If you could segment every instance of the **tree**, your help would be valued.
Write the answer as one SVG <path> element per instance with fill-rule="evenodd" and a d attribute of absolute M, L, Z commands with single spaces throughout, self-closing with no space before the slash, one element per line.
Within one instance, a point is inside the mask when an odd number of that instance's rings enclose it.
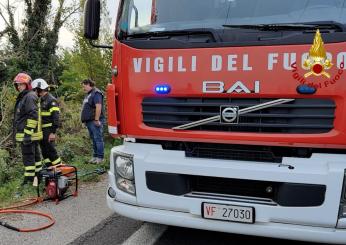
<path fill-rule="evenodd" d="M 0 3 L 0 16 L 5 24 L 5 28 L 0 31 L 0 37 L 7 37 L 9 43 L 4 52 L 8 54 L 1 60 L 10 67 L 10 71 L 7 75 L 13 77 L 15 72 L 22 71 L 28 71 L 34 77 L 42 77 L 53 83 L 57 83 L 58 59 L 56 52 L 57 48 L 59 31 L 64 24 L 72 15 L 80 10 L 80 6 L 78 2 L 65 0 L 53 0 L 57 5 L 56 9 L 52 10 L 52 0 L 24 0 L 25 13 L 22 23 L 21 28 L 17 27 L 14 16 L 17 7 L 14 2 L 7 0 L 6 3 Z"/>
<path fill-rule="evenodd" d="M 106 84 L 111 81 L 111 71 L 112 49 L 101 49 L 92 47 L 88 41 L 83 37 L 83 17 L 81 14 L 79 24 L 69 29 L 74 29 L 75 39 L 75 46 L 71 52 L 66 51 L 62 62 L 65 68 L 61 77 L 60 78 L 62 85 L 59 90 L 60 95 L 64 95 L 68 97 L 75 96 L 80 90 L 80 81 L 86 78 L 90 78 L 96 81 L 98 87 L 105 89 Z M 100 43 L 107 44 L 111 44 L 113 40 L 112 29 L 108 11 L 105 9 L 106 5 L 106 1 L 101 1 L 102 9 L 100 37 L 98 41 Z M 83 0 L 81 2 L 81 6 L 85 5 Z"/>

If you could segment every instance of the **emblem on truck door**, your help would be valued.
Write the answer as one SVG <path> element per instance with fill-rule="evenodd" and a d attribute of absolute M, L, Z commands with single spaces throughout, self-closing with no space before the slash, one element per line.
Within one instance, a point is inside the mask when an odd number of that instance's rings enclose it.
<path fill-rule="evenodd" d="M 291 65 L 292 75 L 293 79 L 299 82 L 300 84 L 297 89 L 298 93 L 303 94 L 311 94 L 315 93 L 318 89 L 327 88 L 338 84 L 343 81 L 342 76 L 344 72 L 345 66 L 344 61 L 346 56 L 346 52 L 339 52 L 336 56 L 336 62 L 337 72 L 331 76 L 327 71 L 333 67 L 333 65 L 331 62 L 332 56 L 326 52 L 322 38 L 319 30 L 317 30 L 311 47 L 307 56 L 302 65 L 302 68 L 306 70 L 311 70 L 304 74 L 300 74 L 299 69 L 297 62 L 293 62 Z M 308 87 L 312 87 L 315 91 L 310 92 Z"/>
<path fill-rule="evenodd" d="M 303 76 L 306 78 L 312 75 L 319 76 L 323 75 L 324 76 L 328 78 L 330 78 L 330 74 L 325 71 L 326 70 L 330 69 L 333 65 L 329 59 L 327 59 L 326 51 L 325 51 L 324 47 L 324 43 L 323 41 L 319 30 L 317 30 L 316 33 L 313 43 L 312 47 L 310 49 L 308 58 L 305 61 L 303 65 L 305 69 L 310 69 L 310 72 L 308 72 Z"/>

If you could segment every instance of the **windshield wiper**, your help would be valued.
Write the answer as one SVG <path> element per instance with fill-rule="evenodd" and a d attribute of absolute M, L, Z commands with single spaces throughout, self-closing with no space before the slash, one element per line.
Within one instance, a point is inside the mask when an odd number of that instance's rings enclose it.
<path fill-rule="evenodd" d="M 124 37 L 127 38 L 145 38 L 156 39 L 168 38 L 173 36 L 194 35 L 199 35 L 208 34 L 212 36 L 213 40 L 214 41 L 218 40 L 217 35 L 214 31 L 213 29 L 205 28 L 197 28 L 195 29 L 176 30 L 168 31 L 159 31 L 149 32 L 151 31 L 146 32 L 142 32 L 129 34 L 125 34 Z"/>
<path fill-rule="evenodd" d="M 318 22 L 312 22 L 298 23 L 276 24 L 268 24 L 246 25 L 238 25 L 226 24 L 222 26 L 224 27 L 231 28 L 248 29 L 252 29 L 265 31 L 269 31 L 290 30 L 306 30 L 327 29 L 336 29 L 341 31 L 345 31 L 345 27 L 346 26 L 341 23 L 336 22 L 332 21 L 322 21 Z"/>
<path fill-rule="evenodd" d="M 302 24 L 313 25 L 316 27 L 314 28 L 323 29 L 328 29 L 341 30 L 339 31 L 344 32 L 346 30 L 345 28 L 345 24 L 339 22 L 333 21 L 320 21 L 316 22 L 307 22 Z"/>
<path fill-rule="evenodd" d="M 315 25 L 305 24 L 267 24 L 247 25 L 232 25 L 226 24 L 222 26 L 224 27 L 231 28 L 248 29 L 252 29 L 266 31 L 270 31 L 289 30 L 303 30 L 310 29 L 312 30 L 316 28 L 316 26 Z"/>

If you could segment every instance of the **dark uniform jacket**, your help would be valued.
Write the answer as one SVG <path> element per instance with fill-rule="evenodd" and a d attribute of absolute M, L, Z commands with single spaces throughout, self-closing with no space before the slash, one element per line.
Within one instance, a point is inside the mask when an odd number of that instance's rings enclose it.
<path fill-rule="evenodd" d="M 50 129 L 48 130 L 52 133 L 56 133 L 57 128 L 60 126 L 59 118 L 60 112 L 59 106 L 57 101 L 55 97 L 49 93 L 48 92 L 45 96 L 41 97 L 41 108 L 42 124 L 42 128 L 44 131 Z"/>
<path fill-rule="evenodd" d="M 85 97 L 83 101 L 83 105 L 81 115 L 81 121 L 84 123 L 89 121 L 93 121 L 95 118 L 96 104 L 95 106 L 94 99 L 95 95 L 97 94 L 101 95 L 102 99 L 102 107 L 101 111 L 100 120 L 103 120 L 104 118 L 104 114 L 103 99 L 104 95 L 103 94 L 99 89 L 95 88 L 93 88 Z"/>
<path fill-rule="evenodd" d="M 42 132 L 40 132 L 39 118 L 38 109 L 38 98 L 34 91 L 25 90 L 20 92 L 16 100 L 14 118 L 14 133 L 16 140 L 20 142 L 24 141 L 24 139 L 33 141 L 42 140 Z"/>

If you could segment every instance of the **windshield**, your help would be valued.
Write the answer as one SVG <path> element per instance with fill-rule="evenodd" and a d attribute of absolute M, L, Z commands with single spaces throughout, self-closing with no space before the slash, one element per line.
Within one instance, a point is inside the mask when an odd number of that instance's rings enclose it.
<path fill-rule="evenodd" d="M 299 23 L 330 21 L 346 23 L 345 0 L 245 0 L 124 0 L 124 3 L 119 24 L 121 31 L 129 34 L 150 32 L 171 31 L 198 28 L 214 28 L 216 29 L 225 28 L 224 25 L 247 25 L 270 24 Z"/>

